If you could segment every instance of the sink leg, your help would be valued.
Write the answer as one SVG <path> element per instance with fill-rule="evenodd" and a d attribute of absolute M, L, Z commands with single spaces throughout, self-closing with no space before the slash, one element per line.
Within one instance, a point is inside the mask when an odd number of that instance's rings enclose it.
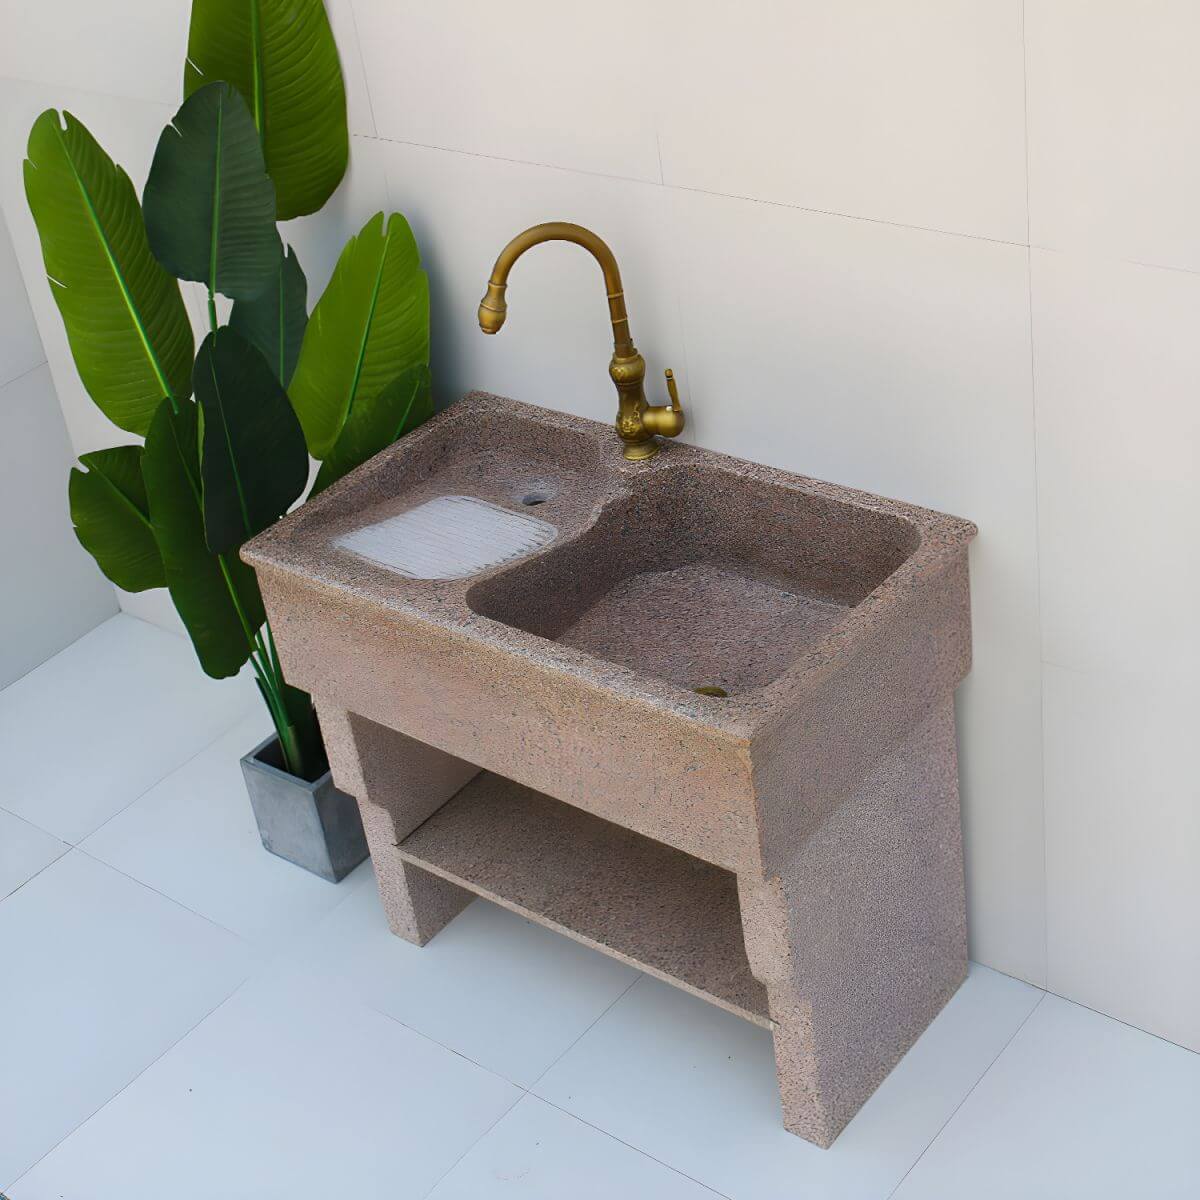
<path fill-rule="evenodd" d="M 956 990 L 966 975 L 965 907 L 953 707 L 950 699 L 879 761 L 854 795 L 827 814 L 782 878 L 738 877 L 743 926 L 752 971 L 767 986 L 785 1128 L 820 1146 L 827 1147 Z"/>
<path fill-rule="evenodd" d="M 318 703 L 318 712 L 336 786 L 357 798 L 384 909 L 392 932 L 410 942 L 423 946 L 474 898 L 473 893 L 402 860 L 395 847 L 479 772 L 476 766 L 338 707 Z"/>

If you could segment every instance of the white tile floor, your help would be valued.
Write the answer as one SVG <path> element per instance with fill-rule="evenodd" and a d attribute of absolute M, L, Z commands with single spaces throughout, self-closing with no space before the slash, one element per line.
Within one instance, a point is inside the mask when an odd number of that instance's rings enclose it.
<path fill-rule="evenodd" d="M 756 1027 L 480 901 L 421 951 L 389 935 L 366 867 L 335 888 L 261 852 L 236 763 L 265 725 L 243 680 L 217 685 L 201 676 L 181 639 L 119 616 L 0 694 L 0 752 L 8 769 L 0 819 L 0 1187 L 12 1200 L 269 1199 L 312 1195 L 449 1200 L 682 1200 L 1024 1198 L 1189 1197 L 1200 1195 L 1200 1056 L 981 967 L 829 1151 L 819 1151 L 780 1130 L 769 1037 Z"/>

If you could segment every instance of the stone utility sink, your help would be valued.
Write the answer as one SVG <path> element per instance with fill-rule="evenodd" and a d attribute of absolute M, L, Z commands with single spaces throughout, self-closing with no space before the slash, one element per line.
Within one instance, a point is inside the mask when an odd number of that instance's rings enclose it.
<path fill-rule="evenodd" d="M 952 517 L 675 443 L 642 462 L 615 453 L 611 427 L 479 393 L 468 396 L 251 542 L 244 555 L 257 569 L 287 678 L 315 695 L 338 787 L 358 797 L 390 923 L 398 935 L 422 945 L 479 893 L 669 981 L 773 1031 L 785 1126 L 827 1146 L 963 980 L 967 959 L 952 695 L 971 659 L 966 549 L 975 527 Z"/>

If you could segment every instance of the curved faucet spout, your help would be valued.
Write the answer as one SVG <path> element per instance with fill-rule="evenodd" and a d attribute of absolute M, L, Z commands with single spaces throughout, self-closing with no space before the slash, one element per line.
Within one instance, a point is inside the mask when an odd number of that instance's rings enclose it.
<path fill-rule="evenodd" d="M 671 404 L 659 407 L 648 406 L 644 392 L 645 363 L 632 341 L 619 268 L 611 250 L 597 234 L 579 225 L 566 222 L 547 222 L 530 228 L 513 238 L 498 256 L 477 314 L 482 332 L 495 335 L 503 325 L 507 314 L 506 292 L 508 276 L 516 260 L 532 247 L 548 241 L 564 241 L 580 245 L 594 256 L 603 272 L 615 348 L 608 372 L 618 392 L 619 408 L 615 429 L 624 443 L 623 452 L 627 459 L 638 460 L 652 458 L 661 448 L 654 435 L 677 436 L 684 428 L 684 417 L 669 370 Z"/>
<path fill-rule="evenodd" d="M 548 241 L 565 241 L 581 246 L 592 254 L 602 269 L 607 294 L 615 348 L 618 352 L 635 353 L 630 334 L 619 267 L 610 248 L 599 236 L 582 226 L 566 222 L 546 222 L 530 228 L 513 238 L 498 256 L 489 281 L 487 292 L 479 308 L 480 328 L 486 333 L 497 333 L 506 318 L 507 308 L 504 296 L 509 272 L 517 260 L 530 248 Z"/>

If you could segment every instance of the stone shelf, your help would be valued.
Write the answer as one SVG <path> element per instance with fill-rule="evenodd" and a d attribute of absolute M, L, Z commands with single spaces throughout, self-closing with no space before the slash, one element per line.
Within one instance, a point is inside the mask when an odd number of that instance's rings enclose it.
<path fill-rule="evenodd" d="M 765 988 L 751 973 L 745 952 L 735 876 L 727 871 L 497 775 L 483 771 L 398 845 L 399 854 L 407 861 L 770 1029 Z"/>

